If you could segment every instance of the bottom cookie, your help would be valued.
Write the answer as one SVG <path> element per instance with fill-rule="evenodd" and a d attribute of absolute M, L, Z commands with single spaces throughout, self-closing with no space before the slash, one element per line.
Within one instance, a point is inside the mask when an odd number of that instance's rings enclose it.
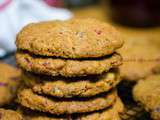
<path fill-rule="evenodd" d="M 65 114 L 80 113 L 91 112 L 104 109 L 113 105 L 116 99 L 117 95 L 116 90 L 109 91 L 109 93 L 102 94 L 98 96 L 90 98 L 82 98 L 64 99 L 60 99 L 51 97 L 47 97 L 36 94 L 30 89 L 23 88 L 25 89 L 20 90 L 18 94 L 18 101 L 21 105 L 31 109 L 34 110 L 42 111 L 43 112 L 47 112 L 53 114 L 57 114 L 57 115 L 61 114 Z"/>
<path fill-rule="evenodd" d="M 15 111 L 10 110 L 0 109 L 0 120 L 23 120 L 21 115 Z"/>
<path fill-rule="evenodd" d="M 40 113 L 29 110 L 21 107 L 19 108 L 19 112 L 22 114 L 25 119 L 26 120 L 121 120 L 119 116 L 119 113 L 122 113 L 124 109 L 124 107 L 122 101 L 118 98 L 113 106 L 109 108 L 102 111 L 92 113 L 84 114 L 80 115 L 80 114 L 71 115 L 61 116 L 57 117 L 57 116 L 46 115 L 45 113 Z"/>

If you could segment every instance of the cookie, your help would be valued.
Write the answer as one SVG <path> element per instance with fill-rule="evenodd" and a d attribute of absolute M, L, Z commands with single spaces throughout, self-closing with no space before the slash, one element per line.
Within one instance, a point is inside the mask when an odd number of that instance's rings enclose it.
<path fill-rule="evenodd" d="M 93 19 L 70 19 L 72 20 L 62 21 L 52 21 L 36 23 L 33 23 L 26 26 L 18 33 L 16 43 L 18 49 L 25 50 L 29 51 L 37 55 L 49 56 L 53 56 L 67 58 L 94 58 L 103 56 L 111 54 L 117 49 L 121 47 L 123 45 L 123 41 L 120 36 L 116 29 L 104 22 L 101 22 L 97 20 Z"/>
<path fill-rule="evenodd" d="M 109 72 L 104 74 L 100 76 L 93 76 L 85 78 L 79 78 L 79 80 L 74 80 L 77 78 L 68 78 L 62 79 L 58 77 L 57 78 L 53 78 L 46 76 L 47 77 L 42 76 L 38 76 L 30 73 L 22 73 L 22 78 L 25 82 L 27 86 L 32 88 L 33 91 L 39 94 L 50 95 L 50 96 L 59 97 L 69 98 L 74 97 L 89 97 L 94 96 L 101 93 L 106 92 L 113 88 L 114 87 L 118 84 L 120 80 L 119 75 L 113 71 L 111 71 Z"/>
<path fill-rule="evenodd" d="M 20 71 L 17 69 L 7 64 L 1 63 L 0 64 L 0 106 L 2 106 L 8 104 L 12 101 L 16 94 L 17 87 L 19 86 L 20 80 Z"/>
<path fill-rule="evenodd" d="M 122 55 L 123 59 L 123 65 L 120 66 L 120 72 L 122 79 L 128 80 L 131 81 L 136 81 L 140 79 L 142 79 L 150 75 L 154 74 L 158 72 L 160 72 L 160 63 L 159 58 L 160 60 L 159 48 L 155 46 L 155 45 L 148 41 L 142 39 L 137 41 L 135 40 L 129 39 L 129 40 L 125 42 L 125 44 L 118 52 Z"/>
<path fill-rule="evenodd" d="M 0 120 L 23 120 L 21 115 L 15 111 L 11 110 L 6 110 L 1 108 L 0 111 Z"/>
<path fill-rule="evenodd" d="M 90 112 L 103 109 L 108 107 L 114 104 L 116 97 L 116 93 L 117 92 L 113 91 L 109 93 L 105 93 L 107 94 L 97 96 L 92 98 L 86 98 L 88 99 L 82 98 L 63 99 L 59 99 L 51 97 L 47 97 L 43 96 L 33 93 L 31 89 L 27 89 L 23 88 L 25 89 L 20 90 L 18 94 L 18 100 L 21 105 L 31 109 L 34 110 L 36 110 L 46 112 L 53 114 L 66 114 L 79 113 Z"/>
<path fill-rule="evenodd" d="M 91 113 L 83 114 L 70 115 L 56 116 L 47 115 L 44 113 L 40 113 L 29 110 L 27 110 L 24 108 L 20 108 L 20 110 L 26 120 L 121 120 L 119 114 L 123 112 L 124 108 L 122 101 L 118 98 L 117 99 L 114 105 L 113 106 L 113 107 L 108 108 L 104 110 Z"/>
<path fill-rule="evenodd" d="M 149 77 L 144 80 L 139 81 L 135 87 L 134 86 L 133 92 L 134 98 L 136 101 L 141 103 L 145 108 L 145 109 L 151 113 L 151 117 L 155 120 L 160 120 L 160 75 L 154 75 Z"/>
<path fill-rule="evenodd" d="M 36 73 L 44 74 L 52 76 L 57 76 L 59 75 L 67 77 L 82 76 L 90 75 L 95 74 L 100 74 L 107 71 L 112 68 L 119 66 L 122 62 L 122 58 L 119 54 L 115 53 L 111 56 L 107 56 L 103 58 L 99 59 L 91 60 L 79 60 L 63 59 L 43 57 L 31 55 L 31 54 L 23 52 L 17 52 L 16 55 L 17 64 L 24 70 Z"/>

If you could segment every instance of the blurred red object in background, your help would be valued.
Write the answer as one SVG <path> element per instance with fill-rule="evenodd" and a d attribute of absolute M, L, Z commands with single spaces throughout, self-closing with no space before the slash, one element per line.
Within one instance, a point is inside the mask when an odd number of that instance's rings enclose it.
<path fill-rule="evenodd" d="M 160 25 L 160 0 L 110 0 L 111 12 L 111 13 L 113 20 L 117 21 L 117 22 L 129 25 L 136 26 L 153 26 Z"/>
<path fill-rule="evenodd" d="M 0 4 L 0 11 L 6 8 L 12 1 L 13 0 L 6 0 L 1 3 Z"/>
<path fill-rule="evenodd" d="M 64 7 L 64 0 L 44 0 L 49 6 L 58 7 Z"/>
<path fill-rule="evenodd" d="M 49 6 L 58 7 L 65 7 L 69 8 L 80 7 L 86 6 L 94 4 L 98 2 L 98 0 L 42 0 L 45 1 Z"/>

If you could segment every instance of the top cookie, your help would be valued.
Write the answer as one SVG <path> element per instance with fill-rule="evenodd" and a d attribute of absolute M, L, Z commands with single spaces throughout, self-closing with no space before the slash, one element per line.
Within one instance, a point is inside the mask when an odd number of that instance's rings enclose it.
<path fill-rule="evenodd" d="M 103 56 L 108 55 L 112 53 L 123 45 L 123 41 L 120 36 L 118 32 L 111 26 L 103 22 L 93 19 L 70 19 L 72 20 L 62 21 L 52 21 L 37 23 L 33 23 L 28 25 L 21 30 L 17 36 L 16 44 L 18 49 L 26 50 L 38 55 L 49 56 L 53 56 L 67 58 L 94 58 Z"/>

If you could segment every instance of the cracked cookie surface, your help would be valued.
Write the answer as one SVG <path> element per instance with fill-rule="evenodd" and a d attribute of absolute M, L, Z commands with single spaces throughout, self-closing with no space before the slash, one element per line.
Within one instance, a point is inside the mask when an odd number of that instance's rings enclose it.
<path fill-rule="evenodd" d="M 121 47 L 123 45 L 123 41 L 118 31 L 110 25 L 104 22 L 101 22 L 97 20 L 93 19 L 70 19 L 72 20 L 62 21 L 52 21 L 36 23 L 33 23 L 26 26 L 18 33 L 16 43 L 18 49 L 25 50 L 29 51 L 37 55 L 49 56 L 53 56 L 67 58 L 92 58 L 99 57 L 111 54 L 117 49 Z"/>

